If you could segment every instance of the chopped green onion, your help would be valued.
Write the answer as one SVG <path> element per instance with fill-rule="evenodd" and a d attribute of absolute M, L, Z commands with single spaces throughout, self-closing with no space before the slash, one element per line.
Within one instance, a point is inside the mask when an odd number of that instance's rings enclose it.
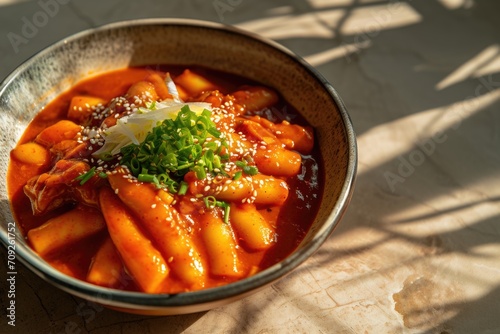
<path fill-rule="evenodd" d="M 186 194 L 188 189 L 188 185 L 185 181 L 182 181 L 181 180 L 179 189 L 177 193 L 179 195 L 184 195 Z"/>
<path fill-rule="evenodd" d="M 139 160 L 135 157 L 133 157 L 128 165 L 134 175 L 137 175 L 139 173 L 140 167 L 141 166 Z"/>
<path fill-rule="evenodd" d="M 250 175 L 256 175 L 258 172 L 258 170 L 256 166 L 249 166 L 247 161 L 236 161 L 235 164 L 236 166 L 241 168 L 245 174 Z"/>
<path fill-rule="evenodd" d="M 242 177 L 242 172 L 240 171 L 238 171 L 234 174 L 233 179 L 233 180 L 237 181 L 238 180 Z"/>
<path fill-rule="evenodd" d="M 213 196 L 208 196 L 203 198 L 205 205 L 207 208 L 212 209 L 217 205 L 217 201 L 215 197 Z"/>
<path fill-rule="evenodd" d="M 240 161 L 236 161 L 234 162 L 237 167 L 243 168 L 248 165 L 245 163 L 247 162 Z"/>
<path fill-rule="evenodd" d="M 243 172 L 244 170 L 245 174 L 250 175 L 255 175 L 259 172 L 258 171 L 257 167 L 253 166 L 246 166 L 243 168 Z"/>
<path fill-rule="evenodd" d="M 80 181 L 79 185 L 83 185 L 95 175 L 96 166 L 95 168 L 95 166 L 85 173 L 80 175 L 73 180 L 75 180 Z"/>
<path fill-rule="evenodd" d="M 215 137 L 220 137 L 221 133 L 218 129 L 214 127 L 215 128 L 211 128 L 207 129 L 208 132 Z"/>
<path fill-rule="evenodd" d="M 224 220 L 223 220 L 225 224 L 228 224 L 229 223 L 230 209 L 230 205 L 226 205 L 225 207 L 224 205 Z"/>
<path fill-rule="evenodd" d="M 138 177 L 138 181 L 142 182 L 157 183 L 158 181 L 155 175 L 145 174 L 139 174 Z"/>
<path fill-rule="evenodd" d="M 224 213 L 223 220 L 226 225 L 229 222 L 230 206 L 228 203 L 222 201 L 218 201 L 217 200 L 216 205 L 223 208 L 224 209 Z"/>
<path fill-rule="evenodd" d="M 216 168 L 220 169 L 222 167 L 220 159 L 220 156 L 216 155 L 213 158 L 213 164 L 214 168 Z"/>
<path fill-rule="evenodd" d="M 206 173 L 204 167 L 198 165 L 193 168 L 193 172 L 194 171 L 196 175 L 199 180 L 203 180 L 206 176 Z"/>
<path fill-rule="evenodd" d="M 99 177 L 104 179 L 108 177 L 108 175 L 104 172 L 100 172 L 98 175 Z"/>
<path fill-rule="evenodd" d="M 223 220 L 226 224 L 229 222 L 230 206 L 231 205 L 226 202 L 222 201 L 217 201 L 215 197 L 213 196 L 207 196 L 203 198 L 206 207 L 211 210 L 215 208 L 216 207 L 220 207 L 224 209 L 224 213 Z"/>
<path fill-rule="evenodd" d="M 161 183 L 167 184 L 169 182 L 170 178 L 167 174 L 163 173 L 161 174 L 156 175 L 157 177 L 158 182 Z"/>
<path fill-rule="evenodd" d="M 180 189 L 179 184 L 183 179 L 185 174 L 191 171 L 195 172 L 198 179 L 206 179 L 207 173 L 225 175 L 223 164 L 229 161 L 229 156 L 224 148 L 228 147 L 227 141 L 223 137 L 210 117 L 212 112 L 205 109 L 199 114 L 192 111 L 188 105 L 184 105 L 174 119 L 167 118 L 146 134 L 144 141 L 138 144 L 130 144 L 122 147 L 120 151 L 122 155 L 121 164 L 127 166 L 133 175 L 137 177 L 141 174 L 156 176 L 156 180 L 149 177 L 141 177 L 142 182 L 153 182 L 158 186 L 168 188 L 170 192 L 175 189 Z M 155 106 L 150 104 L 150 108 Z"/>

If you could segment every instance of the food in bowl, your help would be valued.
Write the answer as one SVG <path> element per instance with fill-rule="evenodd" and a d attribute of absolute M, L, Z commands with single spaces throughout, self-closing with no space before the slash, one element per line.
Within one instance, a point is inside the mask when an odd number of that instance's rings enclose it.
<path fill-rule="evenodd" d="M 323 192 L 321 157 L 314 141 L 313 129 L 274 89 L 238 76 L 204 68 L 167 65 L 154 68 L 132 67 L 100 74 L 80 82 L 46 106 L 32 121 L 11 154 L 8 177 L 9 194 L 14 216 L 32 248 L 52 266 L 65 274 L 96 285 L 117 289 L 153 293 L 178 293 L 220 286 L 251 276 L 283 260 L 300 244 L 314 220 Z M 289 113 L 294 115 L 293 122 L 275 116 Z"/>

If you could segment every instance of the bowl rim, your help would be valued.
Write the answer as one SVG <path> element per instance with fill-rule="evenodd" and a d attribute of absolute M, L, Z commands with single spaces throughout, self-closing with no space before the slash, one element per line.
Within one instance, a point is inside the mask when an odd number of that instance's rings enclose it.
<path fill-rule="evenodd" d="M 337 106 L 342 120 L 347 140 L 348 154 L 348 161 L 345 179 L 338 198 L 332 210 L 326 219 L 328 222 L 324 231 L 312 239 L 308 244 L 303 246 L 300 252 L 294 252 L 280 262 L 254 275 L 236 282 L 218 287 L 196 291 L 173 294 L 151 294 L 113 289 L 98 286 L 75 279 L 60 272 L 50 266 L 25 243 L 16 243 L 16 252 L 20 261 L 43 279 L 65 291 L 77 296 L 96 302 L 118 307 L 146 310 L 152 310 L 160 308 L 174 308 L 212 303 L 242 295 L 249 294 L 254 291 L 269 285 L 292 271 L 318 250 L 334 230 L 345 213 L 353 193 L 357 169 L 357 147 L 356 138 L 352 123 L 343 101 L 332 85 L 313 67 L 302 58 L 281 44 L 252 32 L 230 25 L 209 21 L 190 19 L 168 18 L 149 18 L 120 21 L 81 31 L 52 44 L 30 57 L 10 73 L 0 84 L 0 97 L 15 78 L 36 63 L 37 59 L 52 52 L 67 43 L 102 31 L 115 30 L 140 26 L 182 26 L 206 28 L 237 34 L 272 47 L 295 61 L 322 85 L 327 91 Z M 0 230 L 0 239 L 6 248 L 9 243 L 7 231 L 2 226 Z M 23 239 L 22 235 L 18 232 L 16 237 Z"/>

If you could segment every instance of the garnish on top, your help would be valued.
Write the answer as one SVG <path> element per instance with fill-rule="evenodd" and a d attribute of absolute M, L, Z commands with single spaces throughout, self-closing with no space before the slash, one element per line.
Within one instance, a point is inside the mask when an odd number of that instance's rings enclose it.
<path fill-rule="evenodd" d="M 91 154 L 103 165 L 103 161 L 119 160 L 119 165 L 127 167 L 129 173 L 140 182 L 149 182 L 154 184 L 159 188 L 167 189 L 172 194 L 184 195 L 187 191 L 187 187 L 183 179 L 188 172 L 193 172 L 199 180 L 218 176 L 231 177 L 227 171 L 237 169 L 233 176 L 233 180 L 239 179 L 243 175 L 254 175 L 258 173 L 257 167 L 250 164 L 248 160 L 231 161 L 228 151 L 228 143 L 223 132 L 219 131 L 216 124 L 212 119 L 212 107 L 210 103 L 202 102 L 183 102 L 178 96 L 177 92 L 171 88 L 171 78 L 167 76 L 166 83 L 172 97 L 161 101 L 152 100 L 117 119 L 115 124 L 108 128 L 104 127 L 100 133 L 100 148 Z M 79 177 L 80 183 L 84 183 L 98 172 L 100 177 L 106 177 L 105 173 L 98 167 Z M 207 204 L 207 208 L 216 206 Z M 215 117 L 219 120 L 221 115 Z M 224 205 L 217 203 L 219 207 Z"/>
<path fill-rule="evenodd" d="M 121 148 L 122 157 L 120 164 L 127 166 L 131 173 L 143 182 L 152 182 L 159 186 L 166 187 L 172 193 L 178 193 L 180 183 L 187 172 L 194 171 L 199 179 L 204 179 L 207 173 L 223 173 L 222 163 L 228 161 L 229 157 L 225 150 L 227 146 L 225 139 L 210 118 L 211 112 L 205 109 L 199 114 L 191 110 L 190 105 L 185 104 L 174 119 L 167 118 L 147 133 L 143 141 L 139 144 L 133 143 Z"/>

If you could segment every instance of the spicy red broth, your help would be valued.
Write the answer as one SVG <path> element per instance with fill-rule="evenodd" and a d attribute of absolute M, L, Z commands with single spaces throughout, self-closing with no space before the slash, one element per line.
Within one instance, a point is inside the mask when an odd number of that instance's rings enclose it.
<path fill-rule="evenodd" d="M 272 89 L 240 77 L 196 67 L 163 66 L 158 68 L 128 68 L 99 75 L 82 81 L 47 105 L 32 121 L 11 155 L 8 177 L 8 187 L 15 218 L 33 249 L 55 268 L 71 276 L 100 286 L 153 293 L 173 293 L 196 290 L 222 285 L 248 277 L 282 260 L 296 248 L 312 224 L 321 201 L 322 169 L 318 148 L 314 144 L 314 131 L 296 111 Z"/>

